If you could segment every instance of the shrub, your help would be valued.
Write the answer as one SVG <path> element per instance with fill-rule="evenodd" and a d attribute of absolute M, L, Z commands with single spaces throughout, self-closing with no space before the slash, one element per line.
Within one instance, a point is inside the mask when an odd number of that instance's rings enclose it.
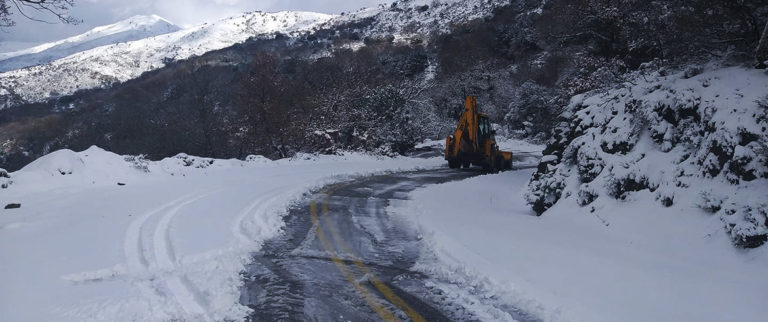
<path fill-rule="evenodd" d="M 587 184 L 581 184 L 578 194 L 577 203 L 581 206 L 585 206 L 591 203 L 598 198 L 599 194 L 590 186 Z"/>
<path fill-rule="evenodd" d="M 766 220 L 768 213 L 768 204 L 764 203 L 760 203 L 753 205 L 739 205 L 735 203 L 728 203 L 723 210 L 724 214 L 721 218 L 725 224 L 726 230 L 733 241 L 738 246 L 748 248 L 753 248 L 763 245 L 768 239 L 768 224 Z"/>
<path fill-rule="evenodd" d="M 544 172 L 535 172 L 529 183 L 529 189 L 525 195 L 526 201 L 530 204 L 537 215 L 541 215 L 545 211 L 555 204 L 560 198 L 566 185 L 565 182 L 566 176 L 555 169 Z"/>
<path fill-rule="evenodd" d="M 641 191 L 649 188 L 648 179 L 645 177 L 632 174 L 619 178 L 614 178 L 608 182 L 608 195 L 616 199 L 625 200 L 629 192 Z"/>

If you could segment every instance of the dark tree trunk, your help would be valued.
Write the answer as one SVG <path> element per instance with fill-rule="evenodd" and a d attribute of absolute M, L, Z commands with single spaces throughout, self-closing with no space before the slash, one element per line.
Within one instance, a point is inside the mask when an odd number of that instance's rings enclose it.
<path fill-rule="evenodd" d="M 756 63 L 757 68 L 767 68 L 766 63 L 768 60 L 768 21 L 765 27 L 760 38 L 756 51 Z"/>

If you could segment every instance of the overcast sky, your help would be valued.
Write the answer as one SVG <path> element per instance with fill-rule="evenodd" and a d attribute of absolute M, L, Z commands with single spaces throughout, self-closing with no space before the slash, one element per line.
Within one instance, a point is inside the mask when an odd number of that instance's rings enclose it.
<path fill-rule="evenodd" d="M 361 8 L 374 6 L 388 0 L 248 0 L 75 0 L 75 7 L 70 11 L 71 15 L 83 20 L 81 24 L 74 26 L 58 24 L 48 24 L 29 21 L 17 13 L 12 16 L 18 25 L 0 31 L 0 52 L 22 49 L 38 44 L 79 34 L 98 26 L 112 23 L 138 14 L 157 14 L 182 27 L 190 26 L 231 16 L 244 12 L 258 10 L 270 12 L 286 10 L 299 10 L 338 14 L 339 12 L 356 10 Z M 55 19 L 48 17 L 44 20 L 55 21 Z"/>

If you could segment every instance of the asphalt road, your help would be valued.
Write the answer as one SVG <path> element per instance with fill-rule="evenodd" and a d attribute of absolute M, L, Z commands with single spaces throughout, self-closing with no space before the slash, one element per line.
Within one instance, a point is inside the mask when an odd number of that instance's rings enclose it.
<path fill-rule="evenodd" d="M 241 302 L 254 310 L 250 321 L 375 321 L 379 320 L 422 321 L 470 321 L 479 319 L 461 303 L 454 303 L 430 282 L 435 278 L 410 270 L 423 252 L 419 233 L 410 220 L 388 215 L 386 209 L 391 200 L 406 199 L 409 192 L 422 186 L 464 179 L 481 174 L 479 169 L 446 169 L 441 169 L 373 176 L 327 186 L 313 193 L 288 210 L 284 234 L 266 242 L 244 274 Z M 504 310 L 518 321 L 538 321 L 537 318 L 509 305 L 499 305 L 495 309 Z M 490 301 L 481 294 L 477 294 L 477 301 Z"/>

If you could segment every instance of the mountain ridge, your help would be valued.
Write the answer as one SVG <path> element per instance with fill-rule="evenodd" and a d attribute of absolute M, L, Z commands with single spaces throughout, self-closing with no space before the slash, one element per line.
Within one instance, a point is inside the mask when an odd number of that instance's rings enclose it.
<path fill-rule="evenodd" d="M 163 67 L 167 61 L 182 59 L 230 46 L 256 36 L 278 33 L 292 34 L 310 29 L 335 16 L 326 14 L 294 11 L 283 11 L 274 13 L 252 12 L 168 33 L 126 42 L 110 44 L 75 53 L 48 63 L 0 73 L 0 108 L 32 102 L 38 102 L 54 97 L 71 94 L 78 90 L 93 88 L 102 88 L 137 77 L 147 71 Z"/>
<path fill-rule="evenodd" d="M 63 39 L 20 50 L 0 54 L 0 72 L 4 72 L 47 63 L 81 52 L 106 45 L 143 39 L 181 30 L 182 29 L 162 17 L 155 15 L 138 15 L 110 24 L 96 27 L 84 33 Z"/>
<path fill-rule="evenodd" d="M 241 43 L 252 37 L 276 35 L 277 33 L 295 36 L 301 33 L 320 29 L 333 30 L 342 26 L 353 26 L 346 29 L 359 35 L 358 43 L 348 44 L 353 49 L 362 46 L 365 38 L 379 38 L 393 35 L 397 41 L 408 41 L 420 39 L 433 32 L 442 33 L 447 31 L 450 25 L 490 15 L 494 9 L 504 5 L 504 0 L 453 0 L 438 2 L 422 0 L 396 2 L 390 5 L 381 4 L 377 6 L 339 15 L 294 11 L 287 11 L 272 13 L 255 12 L 232 17 L 167 34 L 122 44 L 104 46 L 79 53 L 42 65 L 0 73 L 0 109 L 27 103 L 33 103 L 70 94 L 82 89 L 103 88 L 135 78 L 145 72 L 163 67 L 167 61 L 184 59 Z"/>

